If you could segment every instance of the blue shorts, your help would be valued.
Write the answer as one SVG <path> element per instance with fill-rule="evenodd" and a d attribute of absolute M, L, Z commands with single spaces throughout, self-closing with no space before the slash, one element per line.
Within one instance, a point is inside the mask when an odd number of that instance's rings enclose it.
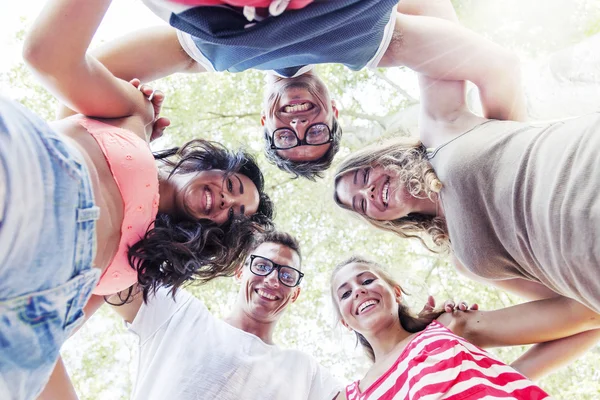
<path fill-rule="evenodd" d="M 62 344 L 83 319 L 83 308 L 98 280 L 100 271 L 92 266 L 95 253 L 95 221 L 99 215 L 99 209 L 95 206 L 89 173 L 79 152 L 38 117 L 17 103 L 0 97 L 0 399 L 32 399 L 42 390 L 55 364 Z"/>

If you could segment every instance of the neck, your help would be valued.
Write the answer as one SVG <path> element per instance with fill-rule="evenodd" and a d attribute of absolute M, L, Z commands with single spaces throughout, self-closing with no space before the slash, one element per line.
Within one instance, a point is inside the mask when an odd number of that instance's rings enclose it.
<path fill-rule="evenodd" d="M 376 363 L 390 354 L 399 350 L 398 346 L 401 345 L 402 350 L 406 345 L 407 339 L 412 336 L 412 334 L 403 329 L 398 319 L 395 322 L 388 326 L 375 332 L 370 332 L 363 335 L 367 340 L 373 349 Z"/>
<path fill-rule="evenodd" d="M 276 325 L 276 321 L 265 322 L 257 320 L 243 310 L 244 309 L 237 304 L 231 314 L 223 319 L 225 322 L 234 327 L 256 336 L 266 343 L 270 345 L 274 344 L 273 337 L 274 330 Z"/>
<path fill-rule="evenodd" d="M 175 188 L 172 181 L 167 179 L 168 174 L 163 171 L 159 169 L 159 204 L 158 211 L 161 213 L 166 213 L 170 214 L 175 208 Z"/>

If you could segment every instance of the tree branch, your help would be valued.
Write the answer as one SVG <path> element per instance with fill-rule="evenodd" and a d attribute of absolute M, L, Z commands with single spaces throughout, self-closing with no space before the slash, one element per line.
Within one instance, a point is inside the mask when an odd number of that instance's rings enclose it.
<path fill-rule="evenodd" d="M 413 104 L 417 104 L 418 102 L 419 101 L 407 93 L 404 89 L 394 82 L 383 73 L 379 70 L 375 70 L 375 75 L 386 82 L 390 85 L 403 96 L 408 100 L 411 105 Z"/>

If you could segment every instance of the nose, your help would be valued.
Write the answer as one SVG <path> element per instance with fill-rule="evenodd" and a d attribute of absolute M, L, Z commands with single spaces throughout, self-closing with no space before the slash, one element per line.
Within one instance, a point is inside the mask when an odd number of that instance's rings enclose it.
<path fill-rule="evenodd" d="M 265 283 L 268 287 L 273 288 L 275 289 L 279 287 L 278 271 L 275 267 L 268 275 L 263 278 Z"/>
<path fill-rule="evenodd" d="M 220 197 L 221 195 L 221 200 L 220 205 L 221 209 L 231 208 L 231 207 L 235 205 L 235 199 L 229 194 L 225 192 L 221 192 Z"/>
<path fill-rule="evenodd" d="M 360 190 L 360 191 L 365 197 L 369 197 L 372 199 L 376 198 L 375 197 L 375 184 L 373 183 L 369 185 Z"/>
<path fill-rule="evenodd" d="M 300 129 L 301 127 L 305 127 L 308 125 L 309 121 L 307 118 L 303 117 L 299 117 L 297 118 L 293 118 L 290 122 L 290 124 L 300 139 L 303 139 L 304 134 L 304 129 Z"/>
<path fill-rule="evenodd" d="M 362 287 L 359 287 L 355 292 L 355 298 L 358 298 L 362 293 L 362 295 L 366 294 L 366 290 Z"/>

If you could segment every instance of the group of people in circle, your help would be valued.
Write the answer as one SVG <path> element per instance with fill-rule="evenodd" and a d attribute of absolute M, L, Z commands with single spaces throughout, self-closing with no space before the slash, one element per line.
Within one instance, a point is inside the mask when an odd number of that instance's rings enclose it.
<path fill-rule="evenodd" d="M 459 25 L 450 1 L 398 0 L 287 1 L 283 0 L 143 0 L 170 25 L 139 32 L 88 53 L 89 44 L 112 1 L 49 0 L 26 36 L 22 57 L 38 79 L 63 104 L 59 120 L 47 123 L 13 100 L 0 98 L 0 395 L 6 399 L 77 398 L 58 353 L 63 342 L 103 304 L 108 303 L 140 338 L 140 364 L 133 399 L 327 399 L 500 398 L 541 399 L 550 397 L 532 381 L 593 347 L 600 335 L 600 249 L 598 235 L 600 204 L 596 181 L 600 168 L 595 149 L 600 148 L 600 113 L 546 124 L 528 124 L 516 56 Z M 310 279 L 310 271 L 302 269 L 301 246 L 293 236 L 274 229 L 274 205 L 265 191 L 265 180 L 252 154 L 198 138 L 174 148 L 152 152 L 148 143 L 162 135 L 171 122 L 160 114 L 165 95 L 146 82 L 176 72 L 268 70 L 262 116 L 264 150 L 267 160 L 294 177 L 316 181 L 331 165 L 343 139 L 337 104 L 311 64 L 340 62 L 352 69 L 406 65 L 420 74 L 420 138 L 400 137 L 368 146 L 342 160 L 335 172 L 333 201 L 377 228 L 420 241 L 429 251 L 449 255 L 458 270 L 472 278 L 521 295 L 529 302 L 491 312 L 448 301 L 440 310 L 429 302 L 417 316 L 404 305 L 402 288 L 385 267 L 358 254 L 338 264 L 331 274 L 331 296 L 340 324 L 354 332 L 373 364 L 362 380 L 344 385 L 307 354 L 274 345 L 273 333 L 281 314 L 300 296 L 302 279 Z M 182 286 L 234 275 L 242 282 L 231 315 L 219 321 Z M 510 366 L 480 348 L 538 343 Z M 484 117 L 470 112 L 466 102 L 466 79 L 479 87 Z"/>

